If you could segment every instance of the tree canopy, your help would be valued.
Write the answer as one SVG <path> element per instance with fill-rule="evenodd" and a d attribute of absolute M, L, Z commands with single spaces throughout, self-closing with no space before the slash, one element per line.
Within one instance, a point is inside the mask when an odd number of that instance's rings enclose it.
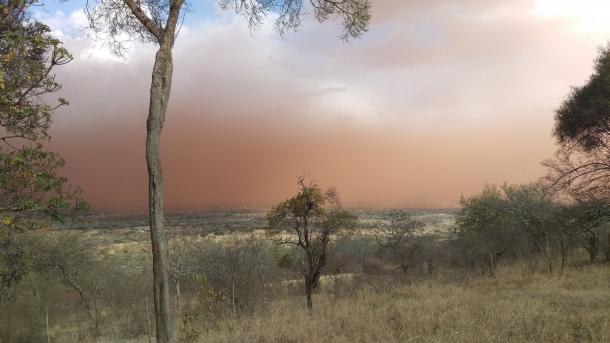
<path fill-rule="evenodd" d="M 59 98 L 50 104 L 50 95 L 61 88 L 53 72 L 55 68 L 71 61 L 72 57 L 59 40 L 53 37 L 48 26 L 30 18 L 28 10 L 36 0 L 9 0 L 0 3 L 0 242 L 3 248 L 0 252 L 0 277 L 2 284 L 7 287 L 15 284 L 23 274 L 23 259 L 26 255 L 21 241 L 15 234 L 24 230 L 44 227 L 51 220 L 61 220 L 64 213 L 70 210 L 86 208 L 78 188 L 67 187 L 66 178 L 59 175 L 58 171 L 64 164 L 64 160 L 57 154 L 46 150 L 44 145 L 50 138 L 48 131 L 51 125 L 53 110 L 68 104 L 65 99 Z"/>
<path fill-rule="evenodd" d="M 293 197 L 280 203 L 269 212 L 267 216 L 268 224 L 267 228 L 268 232 L 278 243 L 291 245 L 295 247 L 300 255 L 299 259 L 302 267 L 308 308 L 312 309 L 312 293 L 317 287 L 321 273 L 327 262 L 327 249 L 332 235 L 336 234 L 343 230 L 354 228 L 356 224 L 356 218 L 350 212 L 343 209 L 337 192 L 333 187 L 324 192 L 316 183 L 306 184 L 304 178 L 300 177 L 298 182 L 300 189 L 299 193 Z"/>
<path fill-rule="evenodd" d="M 568 96 L 556 111 L 556 123 L 554 134 L 562 144 L 572 143 L 585 150 L 590 150 L 602 146 L 606 146 L 610 133 L 610 46 L 601 49 L 595 64 L 593 73 L 585 85 L 573 88 Z"/>
<path fill-rule="evenodd" d="M 86 11 L 90 25 L 94 32 L 107 34 L 112 52 L 121 55 L 125 50 L 125 42 L 134 38 L 144 42 L 153 42 L 161 44 L 166 37 L 166 30 L 171 29 L 172 42 L 180 29 L 174 30 L 176 23 L 181 22 L 183 17 L 192 9 L 188 1 L 180 0 L 98 0 L 87 2 Z M 342 23 L 343 31 L 340 35 L 341 39 L 346 40 L 357 37 L 367 31 L 370 20 L 370 0 L 218 0 L 221 8 L 232 11 L 245 18 L 251 29 L 258 29 L 270 14 L 275 18 L 274 28 L 282 35 L 298 30 L 307 14 L 312 14 L 317 21 L 322 22 L 332 19 L 339 19 Z"/>

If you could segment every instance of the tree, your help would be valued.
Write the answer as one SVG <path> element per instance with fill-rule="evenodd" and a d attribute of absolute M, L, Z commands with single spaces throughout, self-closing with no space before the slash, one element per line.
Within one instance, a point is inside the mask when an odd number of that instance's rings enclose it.
<path fill-rule="evenodd" d="M 172 237 L 169 243 L 168 256 L 168 277 L 174 282 L 176 295 L 176 311 L 177 315 L 181 315 L 181 280 L 186 277 L 192 275 L 196 269 L 195 252 L 197 248 L 194 240 L 196 237 L 188 232 L 183 232 L 189 230 L 183 230 L 179 233 L 179 228 L 174 228 L 171 231 Z"/>
<path fill-rule="evenodd" d="M 246 237 L 235 237 L 219 243 L 212 243 L 207 245 L 201 260 L 201 271 L 211 286 L 218 292 L 226 297 L 228 305 L 233 316 L 237 317 L 239 312 L 250 309 L 254 304 L 263 300 L 265 287 L 277 280 L 277 270 L 272 269 L 274 265 L 273 256 L 267 240 L 250 235 Z"/>
<path fill-rule="evenodd" d="M 595 64 L 593 73 L 585 85 L 573 88 L 568 96 L 556 111 L 554 134 L 562 144 L 572 143 L 587 151 L 607 146 L 610 133 L 610 45 L 601 49 Z"/>
<path fill-rule="evenodd" d="M 389 250 L 395 260 L 398 264 L 398 268 L 406 275 L 410 267 L 410 263 L 414 256 L 417 248 L 416 243 L 416 234 L 422 231 L 424 224 L 423 222 L 414 218 L 412 214 L 406 213 L 402 211 L 391 212 L 391 221 L 389 227 L 383 229 L 383 237 L 376 237 L 378 244 L 381 248 Z"/>
<path fill-rule="evenodd" d="M 557 189 L 564 191 L 581 203 L 606 201 L 610 201 L 610 45 L 601 49 L 595 62 L 593 74 L 583 86 L 573 88 L 556 112 L 554 134 L 561 146 L 557 153 L 556 159 L 543 162 L 549 171 L 547 177 Z M 590 254 L 594 253 L 592 239 L 589 245 Z M 607 240 L 610 247 L 610 233 Z"/>
<path fill-rule="evenodd" d="M 178 31 L 178 25 L 185 12 L 185 0 L 98 0 L 88 2 L 87 9 L 90 26 L 98 32 L 106 32 L 109 36 L 113 52 L 121 54 L 124 48 L 121 38 L 125 33 L 142 41 L 155 43 L 158 47 L 152 73 L 149 109 L 147 123 L 146 154 L 149 180 L 149 207 L 151 242 L 153 257 L 154 288 L 157 341 L 162 342 L 173 342 L 173 328 L 170 321 L 169 298 L 169 285 L 167 273 L 167 249 L 164 241 L 163 184 L 160 154 L 160 138 L 170 95 L 173 69 L 172 50 Z M 266 13 L 276 13 L 275 29 L 281 34 L 298 29 L 306 12 L 306 3 L 310 4 L 315 18 L 319 21 L 324 21 L 334 17 L 341 17 L 344 26 L 343 39 L 357 37 L 367 30 L 370 4 L 368 0 L 220 0 L 221 7 L 231 9 L 246 18 L 251 28 L 256 28 L 262 24 Z"/>
<path fill-rule="evenodd" d="M 534 183 L 523 185 L 503 185 L 502 190 L 507 203 L 506 210 L 509 217 L 515 227 L 526 235 L 530 243 L 534 245 L 535 250 L 543 256 L 546 262 L 549 272 L 553 272 L 553 247 L 555 235 L 557 234 L 557 227 L 554 222 L 553 213 L 553 208 L 555 204 L 551 201 L 549 190 L 547 186 L 541 183 Z"/>
<path fill-rule="evenodd" d="M 96 268 L 96 259 L 92 253 L 95 249 L 94 245 L 90 242 L 81 238 L 79 234 L 51 234 L 39 237 L 33 244 L 34 249 L 32 253 L 35 267 L 40 274 L 56 280 L 76 293 L 92 323 L 95 335 L 99 334 L 99 312 L 97 304 L 98 296 L 101 290 L 99 286 L 97 276 L 100 270 Z"/>
<path fill-rule="evenodd" d="M 547 177 L 556 188 L 565 190 L 572 195 L 578 198 L 586 197 L 592 199 L 609 198 L 610 194 L 610 123 L 610 45 L 601 49 L 594 66 L 594 71 L 585 85 L 573 88 L 567 97 L 556 111 L 554 134 L 561 146 L 557 153 L 557 159 L 543 162 L 550 169 Z"/>
<path fill-rule="evenodd" d="M 307 306 L 310 311 L 313 307 L 312 293 L 317 288 L 321 273 L 327 261 L 327 251 L 331 236 L 343 230 L 354 228 L 357 219 L 349 211 L 343 210 L 337 191 L 331 188 L 324 193 L 316 183 L 306 184 L 304 177 L 299 177 L 298 182 L 300 190 L 297 195 L 279 204 L 268 213 L 267 217 L 268 223 L 267 230 L 277 243 L 291 245 L 297 248 L 300 253 L 299 257 L 302 268 Z"/>
<path fill-rule="evenodd" d="M 24 268 L 25 248 L 17 235 L 22 231 L 44 227 L 48 220 L 60 220 L 67 210 L 84 208 L 79 189 L 67 187 L 65 178 L 58 175 L 58 170 L 65 164 L 60 155 L 44 150 L 44 145 L 50 138 L 48 131 L 52 122 L 53 111 L 69 103 L 60 97 L 52 106 L 48 103 L 50 95 L 62 88 L 53 73 L 56 67 L 64 65 L 71 61 L 72 57 L 50 33 L 49 27 L 30 18 L 28 10 L 36 0 L 10 0 L 0 3 L 0 243 L 4 248 L 0 253 L 2 262 L 0 276 L 2 285 L 8 287 L 17 283 L 25 273 L 14 268 Z"/>
<path fill-rule="evenodd" d="M 575 202 L 564 209 L 569 215 L 569 220 L 567 221 L 568 229 L 568 234 L 586 250 L 589 255 L 590 262 L 595 262 L 600 250 L 600 245 L 602 230 L 607 223 L 610 222 L 610 204 L 604 201 L 596 201 Z"/>
<path fill-rule="evenodd" d="M 456 228 L 458 236 L 461 240 L 472 246 L 469 250 L 473 258 L 482 260 L 486 266 L 481 268 L 482 273 L 491 277 L 495 277 L 498 260 L 512 248 L 517 237 L 513 226 L 506 210 L 508 206 L 501 189 L 495 186 L 486 186 L 480 194 L 467 198 L 461 198 L 461 207 L 456 216 Z M 475 264 L 473 259 L 470 264 Z"/>

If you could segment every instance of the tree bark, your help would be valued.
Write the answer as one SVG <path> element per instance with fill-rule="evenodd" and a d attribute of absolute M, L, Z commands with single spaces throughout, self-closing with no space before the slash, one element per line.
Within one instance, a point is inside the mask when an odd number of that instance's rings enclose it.
<path fill-rule="evenodd" d="M 588 250 L 590 255 L 590 262 L 593 263 L 595 262 L 599 251 L 599 241 L 597 235 L 591 235 L 588 242 L 589 246 Z"/>
<path fill-rule="evenodd" d="M 237 317 L 236 307 L 235 294 L 235 282 L 232 276 L 232 284 L 231 282 L 232 288 L 232 303 L 233 315 L 236 319 Z"/>
<path fill-rule="evenodd" d="M 50 343 L 50 339 L 49 322 L 49 316 L 48 305 L 47 303 L 46 310 L 46 331 L 47 343 Z"/>
<path fill-rule="evenodd" d="M 160 138 L 171 90 L 171 82 L 173 69 L 171 45 L 162 44 L 156 55 L 152 75 L 149 111 L 147 122 L 146 155 L 149 181 L 149 209 L 151 242 L 153 261 L 155 314 L 157 343 L 169 343 L 174 341 L 172 323 L 170 319 L 169 283 L 167 274 L 168 266 L 167 244 L 164 231 L 163 192 L 163 181 L 160 154 Z"/>
<path fill-rule="evenodd" d="M 307 274 L 304 278 L 305 284 L 305 289 L 307 305 L 308 310 L 311 312 L 313 308 L 312 294 L 313 292 L 313 283 L 311 279 Z"/>
<path fill-rule="evenodd" d="M 181 310 L 181 305 L 180 301 L 181 295 L 180 282 L 178 277 L 176 280 L 175 286 L 176 292 L 176 313 L 179 317 L 180 316 L 182 315 Z"/>
<path fill-rule="evenodd" d="M 609 262 L 610 262 L 610 232 L 608 232 L 608 245 L 606 247 L 606 261 Z"/>
<path fill-rule="evenodd" d="M 491 278 L 495 278 L 496 274 L 496 262 L 492 253 L 490 253 L 488 263 L 489 261 L 489 275 Z"/>

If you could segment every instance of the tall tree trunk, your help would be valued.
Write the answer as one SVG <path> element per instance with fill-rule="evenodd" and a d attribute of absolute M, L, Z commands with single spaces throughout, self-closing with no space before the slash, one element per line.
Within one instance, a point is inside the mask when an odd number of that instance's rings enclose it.
<path fill-rule="evenodd" d="M 163 182 L 160 155 L 160 138 L 170 95 L 173 66 L 172 59 L 171 46 L 162 44 L 156 54 L 151 83 L 149 112 L 147 122 L 146 157 L 148 170 L 149 184 L 149 208 L 151 241 L 153 260 L 155 315 L 157 343 L 168 343 L 174 341 L 172 324 L 170 318 L 169 284 L 167 270 L 167 245 L 164 233 L 163 190 Z"/>

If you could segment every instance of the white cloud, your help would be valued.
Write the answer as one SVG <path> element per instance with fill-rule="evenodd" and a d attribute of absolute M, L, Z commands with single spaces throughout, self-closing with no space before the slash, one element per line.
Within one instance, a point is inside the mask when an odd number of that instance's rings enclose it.
<path fill-rule="evenodd" d="M 577 1 L 571 0 L 537 0 L 533 10 L 534 14 L 539 16 L 548 20 L 564 20 L 568 22 L 573 31 L 583 34 L 588 34 L 605 35 L 610 33 L 610 3 L 606 0 L 581 0 Z"/>
<path fill-rule="evenodd" d="M 128 53 L 124 58 L 112 54 L 107 44 L 107 34 L 94 34 L 88 28 L 88 22 L 87 17 L 83 10 L 74 10 L 68 15 L 58 10 L 52 13 L 40 11 L 34 11 L 34 18 L 48 25 L 51 29 L 51 33 L 63 42 L 74 56 L 76 60 L 96 60 L 107 61 L 115 63 L 127 63 L 129 58 L 129 51 L 139 46 L 130 40 L 126 34 L 119 38 L 126 42 L 126 46 Z"/>
<path fill-rule="evenodd" d="M 575 34 L 561 30 L 570 25 L 556 19 L 570 13 L 572 2 L 541 2 L 532 16 L 533 1 L 522 1 L 517 5 L 508 5 L 504 2 L 479 2 L 467 11 L 435 1 L 433 16 L 427 6 L 405 9 L 399 6 L 411 6 L 399 1 L 393 6 L 391 24 L 382 20 L 374 21 L 368 34 L 347 44 L 338 41 L 338 25 L 317 25 L 308 21 L 300 32 L 280 38 L 273 28 L 273 18 L 269 18 L 260 30 L 251 32 L 242 18 L 226 11 L 197 25 L 183 27 L 174 50 L 175 70 L 172 104 L 185 110 L 228 119 L 259 118 L 259 122 L 289 125 L 291 119 L 304 115 L 317 124 L 334 123 L 338 118 L 355 125 L 389 125 L 410 130 L 434 130 L 441 128 L 481 127 L 514 121 L 515 113 L 531 113 L 531 108 L 540 108 L 540 116 L 552 121 L 552 112 L 571 85 L 585 79 L 600 41 L 595 37 Z M 85 93 L 110 95 L 127 107 L 139 107 L 140 112 L 145 112 L 145 100 L 155 46 L 132 41 L 127 58 L 121 59 L 111 54 L 102 37 L 97 40 L 90 40 L 82 30 L 87 21 L 82 12 L 75 11 L 68 15 L 58 12 L 41 18 L 56 30 L 77 59 L 61 71 L 77 92 L 64 95 L 74 103 L 91 101 Z M 319 93 L 330 87 L 340 87 L 343 91 Z M 135 92 L 143 96 L 135 98 L 126 96 Z M 99 82 L 91 83 L 91 75 Z"/>

